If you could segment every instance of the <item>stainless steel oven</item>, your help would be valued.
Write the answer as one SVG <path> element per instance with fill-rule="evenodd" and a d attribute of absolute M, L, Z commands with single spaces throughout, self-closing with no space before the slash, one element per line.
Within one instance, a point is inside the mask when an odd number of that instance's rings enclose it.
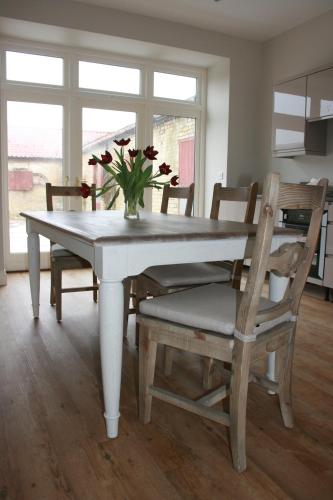
<path fill-rule="evenodd" d="M 324 211 L 322 221 L 320 233 L 315 254 L 313 260 L 311 268 L 309 273 L 309 277 L 320 280 L 322 280 L 324 276 L 325 254 L 327 230 L 327 220 L 328 216 L 327 211 Z M 283 209 L 281 222 L 284 227 L 295 228 L 303 231 L 304 234 L 307 234 L 310 222 L 311 214 L 311 210 Z"/>

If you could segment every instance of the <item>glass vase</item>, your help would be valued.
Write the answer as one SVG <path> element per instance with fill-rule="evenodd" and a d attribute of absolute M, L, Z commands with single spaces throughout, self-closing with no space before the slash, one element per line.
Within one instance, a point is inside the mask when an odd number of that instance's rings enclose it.
<path fill-rule="evenodd" d="M 138 202 L 137 200 L 129 200 L 125 203 L 124 218 L 127 219 L 131 220 L 135 220 L 139 219 L 139 215 Z"/>

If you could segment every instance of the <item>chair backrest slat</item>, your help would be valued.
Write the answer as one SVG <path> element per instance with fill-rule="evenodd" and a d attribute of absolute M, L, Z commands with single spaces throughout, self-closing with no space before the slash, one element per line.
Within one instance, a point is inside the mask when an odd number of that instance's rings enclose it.
<path fill-rule="evenodd" d="M 258 190 L 258 184 L 256 182 L 247 187 L 240 187 L 234 188 L 222 187 L 221 183 L 216 183 L 214 186 L 212 202 L 211 209 L 210 218 L 216 220 L 219 218 L 219 214 L 221 201 L 247 202 L 246 213 L 245 212 L 244 222 L 248 223 L 252 223 L 254 215 Z"/>
<path fill-rule="evenodd" d="M 302 262 L 297 268 L 294 279 L 289 291 L 289 294 L 293 301 L 293 314 L 297 314 L 301 297 L 313 260 L 316 249 L 321 227 L 322 216 L 325 203 L 328 181 L 327 179 L 321 179 L 316 186 L 307 186 L 312 188 L 313 197 L 311 202 L 313 209 L 309 227 L 305 243 L 305 248 L 307 252 Z"/>
<path fill-rule="evenodd" d="M 309 185 L 299 184 L 294 184 L 282 183 L 280 187 L 279 204 L 279 208 L 290 209 L 308 209 L 313 210 L 321 207 L 322 188 L 322 184 L 313 185 L 311 190 L 309 192 Z M 322 180 L 319 182 L 323 182 L 323 178 Z"/>
<path fill-rule="evenodd" d="M 195 186 L 193 182 L 189 187 L 180 187 L 164 186 L 161 207 L 160 213 L 167 214 L 169 201 L 171 199 L 186 199 L 185 216 L 191 216 L 193 207 L 194 195 L 194 188 Z"/>
<path fill-rule="evenodd" d="M 70 197 L 82 197 L 81 191 L 81 187 L 77 186 L 57 186 L 50 183 L 46 183 L 46 195 L 47 211 L 53 211 L 53 196 Z M 94 212 L 96 209 L 96 185 L 92 184 L 89 189 L 91 189 L 90 194 L 92 209 Z"/>

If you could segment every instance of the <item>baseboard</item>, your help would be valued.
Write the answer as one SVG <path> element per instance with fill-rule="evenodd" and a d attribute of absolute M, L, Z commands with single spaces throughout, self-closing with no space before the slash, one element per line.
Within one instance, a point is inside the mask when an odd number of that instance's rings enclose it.
<path fill-rule="evenodd" d="M 5 270 L 3 269 L 4 270 L 0 270 L 0 286 L 8 285 L 7 284 L 7 275 Z"/>

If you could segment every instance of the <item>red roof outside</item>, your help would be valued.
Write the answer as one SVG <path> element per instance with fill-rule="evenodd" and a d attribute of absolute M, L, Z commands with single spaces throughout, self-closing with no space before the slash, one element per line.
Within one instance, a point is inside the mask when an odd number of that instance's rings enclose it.
<path fill-rule="evenodd" d="M 62 131 L 58 129 L 39 129 L 37 137 L 36 129 L 20 128 L 15 127 L 15 129 L 10 129 L 8 132 L 8 156 L 12 158 L 35 158 L 60 159 L 63 157 L 62 144 Z M 111 133 L 91 131 L 85 131 L 83 134 L 83 144 L 84 148 L 90 145 L 98 144 L 109 137 Z"/>

